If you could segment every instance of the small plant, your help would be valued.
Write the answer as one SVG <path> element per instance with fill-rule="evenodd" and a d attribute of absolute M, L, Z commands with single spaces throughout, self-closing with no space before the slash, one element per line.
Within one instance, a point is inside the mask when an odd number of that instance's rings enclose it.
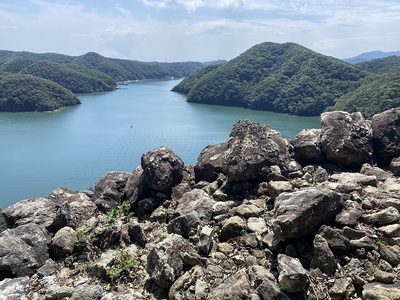
<path fill-rule="evenodd" d="M 127 201 L 123 201 L 122 204 L 115 207 L 107 211 L 108 221 L 109 223 L 113 223 L 114 222 L 119 218 L 128 219 L 132 217 L 133 213 L 133 212 L 130 211 L 131 206 L 129 202 Z"/>
<path fill-rule="evenodd" d="M 132 256 L 132 254 L 127 251 L 117 250 L 117 253 L 113 263 L 111 267 L 107 272 L 107 274 L 112 280 L 115 278 L 120 277 L 123 273 L 128 273 L 134 269 L 139 263 L 139 261 Z"/>

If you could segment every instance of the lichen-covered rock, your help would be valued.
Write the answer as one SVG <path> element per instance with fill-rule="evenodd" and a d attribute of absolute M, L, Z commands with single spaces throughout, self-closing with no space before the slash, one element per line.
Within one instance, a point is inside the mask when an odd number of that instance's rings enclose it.
<path fill-rule="evenodd" d="M 211 292 L 208 297 L 208 299 L 233 300 L 249 299 L 251 287 L 248 277 L 245 270 L 242 269 L 225 279 L 223 283 L 213 288 Z"/>
<path fill-rule="evenodd" d="M 9 229 L 0 233 L 0 279 L 32 275 L 36 270 L 42 266 L 49 257 L 48 252 L 48 245 L 50 242 L 50 238 L 44 228 L 34 223 L 31 223 L 19 226 L 13 229 Z"/>
<path fill-rule="evenodd" d="M 363 288 L 362 294 L 363 300 L 396 300 L 400 299 L 400 284 L 394 284 L 392 285 L 376 283 L 368 283 L 370 284 L 366 284 Z"/>
<path fill-rule="evenodd" d="M 400 149 L 400 108 L 394 108 L 373 116 L 371 125 L 373 137 L 374 155 L 378 162 L 384 166 L 388 166 L 393 159 L 399 157 Z"/>
<path fill-rule="evenodd" d="M 294 144 L 294 148 L 295 154 L 297 159 L 306 161 L 317 162 L 321 159 L 321 129 L 304 129 L 295 137 Z"/>
<path fill-rule="evenodd" d="M 234 125 L 228 142 L 212 146 L 206 147 L 201 153 L 195 167 L 196 181 L 204 180 L 210 182 L 214 181 L 219 173 L 227 175 L 229 180 L 238 182 L 252 180 L 256 179 L 260 181 L 265 181 L 270 171 L 270 167 L 274 165 L 278 166 L 283 170 L 287 170 L 287 166 L 289 159 L 286 143 L 279 133 L 272 129 L 267 125 L 257 123 L 247 120 L 241 120 Z"/>
<path fill-rule="evenodd" d="M 15 278 L 8 278 L 1 281 L 0 282 L 0 299 L 11 300 L 15 299 L 16 300 L 28 300 L 29 284 L 29 280 L 31 279 L 27 276 L 23 277 Z"/>
<path fill-rule="evenodd" d="M 321 139 L 322 151 L 327 160 L 340 166 L 349 167 L 349 168 L 360 167 L 362 164 L 371 162 L 373 155 L 372 132 L 370 125 L 363 117 L 360 113 L 350 113 L 338 111 L 322 113 L 321 116 Z"/>
<path fill-rule="evenodd" d="M 333 191 L 326 189 L 311 188 L 291 193 L 283 193 L 278 196 L 275 201 L 274 217 L 273 222 L 273 229 L 276 235 L 282 240 L 310 235 L 316 232 L 322 224 L 333 221 L 342 208 L 341 199 L 340 195 Z"/>
<path fill-rule="evenodd" d="M 184 165 L 183 161 L 171 150 L 165 147 L 160 147 L 160 148 L 150 151 L 144 154 L 141 159 L 141 164 L 143 171 L 143 177 L 149 188 L 155 191 L 162 192 L 166 194 L 170 194 L 172 187 L 176 185 L 181 181 L 182 177 L 182 172 Z"/>

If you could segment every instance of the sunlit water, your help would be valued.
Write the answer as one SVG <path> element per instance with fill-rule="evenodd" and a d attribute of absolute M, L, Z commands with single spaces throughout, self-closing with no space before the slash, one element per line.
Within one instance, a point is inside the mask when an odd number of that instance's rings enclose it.
<path fill-rule="evenodd" d="M 227 140 L 233 124 L 241 119 L 248 119 L 258 122 L 268 124 L 287 138 L 293 138 L 302 128 L 319 128 L 320 122 L 318 117 L 297 117 L 288 115 L 234 108 L 187 103 L 184 96 L 170 91 L 179 81 L 152 81 L 129 84 L 116 91 L 102 94 L 79 96 L 83 104 L 55 112 L 39 113 L 0 113 L 0 207 L 6 207 L 22 199 L 47 196 L 56 187 L 63 186 L 76 190 L 94 187 L 96 180 L 109 171 L 131 171 L 140 164 L 140 159 L 143 153 L 161 146 L 165 146 L 173 150 L 187 164 L 195 164 L 199 154 L 205 146 L 222 142 Z"/>

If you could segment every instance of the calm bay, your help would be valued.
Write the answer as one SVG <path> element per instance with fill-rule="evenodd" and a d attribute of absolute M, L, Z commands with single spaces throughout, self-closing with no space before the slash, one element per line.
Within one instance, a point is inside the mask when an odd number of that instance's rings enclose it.
<path fill-rule="evenodd" d="M 150 150 L 163 146 L 170 148 L 188 164 L 195 164 L 199 154 L 205 146 L 222 142 L 228 140 L 232 125 L 240 119 L 248 119 L 269 125 L 284 137 L 293 139 L 302 128 L 320 128 L 320 121 L 318 117 L 302 117 L 236 108 L 187 103 L 184 96 L 170 91 L 180 80 L 151 81 L 132 83 L 112 92 L 92 95 L 79 95 L 82 105 L 66 108 L 56 112 L 34 113 L 0 113 L 0 207 L 4 208 L 22 199 L 46 196 L 57 187 L 62 186 L 75 190 L 80 190 L 94 187 L 96 180 L 109 171 L 125 171 L 130 172 L 139 165 L 142 154 Z"/>

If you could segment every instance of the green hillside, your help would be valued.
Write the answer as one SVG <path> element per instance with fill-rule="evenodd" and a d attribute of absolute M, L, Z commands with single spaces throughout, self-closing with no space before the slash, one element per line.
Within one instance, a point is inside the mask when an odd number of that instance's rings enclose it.
<path fill-rule="evenodd" d="M 389 57 L 378 59 L 370 60 L 372 61 L 362 62 L 355 65 L 369 72 L 377 74 L 381 74 L 400 73 L 400 56 L 389 56 Z"/>
<path fill-rule="evenodd" d="M 80 100 L 71 92 L 65 88 L 49 80 L 46 80 L 35 76 L 0 72 L 0 111 L 20 112 L 23 111 L 52 111 L 67 106 L 80 104 Z"/>
<path fill-rule="evenodd" d="M 383 75 L 368 79 L 356 89 L 344 95 L 337 100 L 336 103 L 332 109 L 337 110 L 342 110 L 352 112 L 361 112 L 365 117 L 370 118 L 375 114 L 386 110 L 400 106 L 400 73 L 395 74 Z"/>
<path fill-rule="evenodd" d="M 172 90 L 186 94 L 188 102 L 233 106 L 301 115 L 318 115 L 328 107 L 335 104 L 335 99 L 356 88 L 360 85 L 360 79 L 365 78 L 369 73 L 355 66 L 335 58 L 322 55 L 294 43 L 277 44 L 273 43 L 262 43 L 251 48 L 236 58 L 213 69 L 204 70 L 196 73 L 185 79 Z"/>
<path fill-rule="evenodd" d="M 20 71 L 20 74 L 29 74 L 53 81 L 68 89 L 74 93 L 90 93 L 110 91 L 116 89 L 116 82 L 109 76 L 103 73 L 86 67 L 70 64 L 63 64 L 47 61 L 41 61 L 31 64 Z"/>

